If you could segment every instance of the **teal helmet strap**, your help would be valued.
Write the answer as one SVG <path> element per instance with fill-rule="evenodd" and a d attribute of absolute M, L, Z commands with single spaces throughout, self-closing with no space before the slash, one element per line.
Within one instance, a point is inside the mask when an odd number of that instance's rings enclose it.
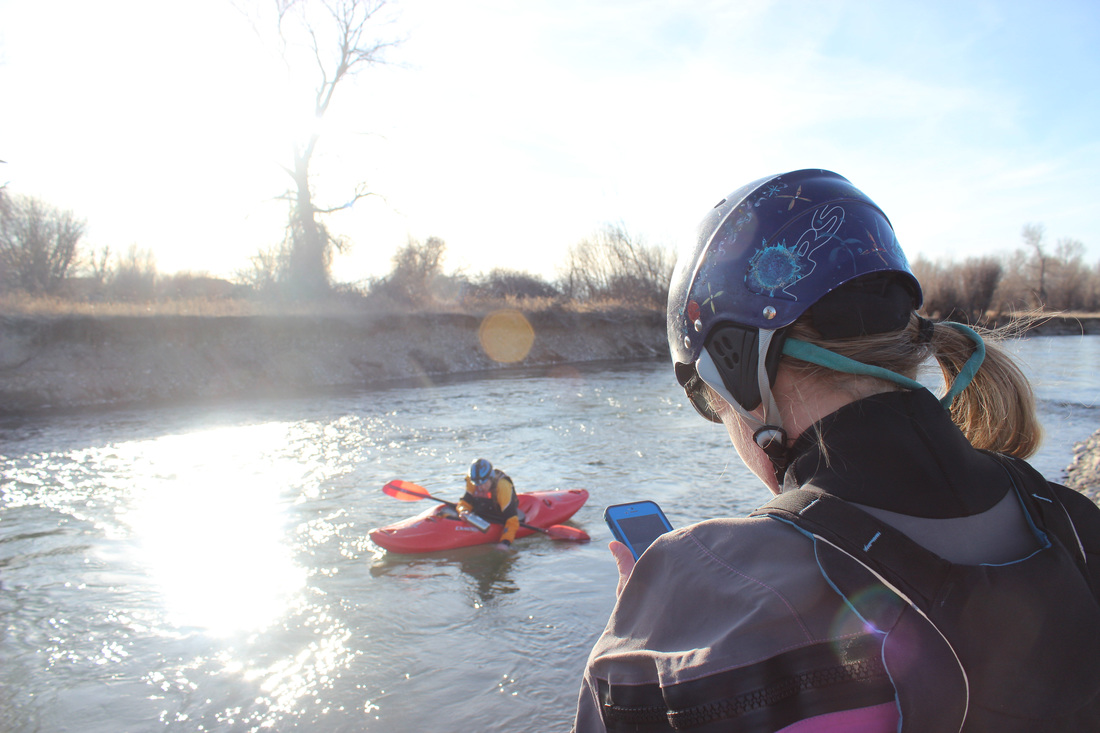
<path fill-rule="evenodd" d="M 924 385 L 917 381 L 883 368 L 862 363 L 810 343 L 789 337 L 784 344 L 782 351 L 786 355 L 839 372 L 879 378 L 911 390 L 926 389 Z M 949 409 L 952 402 L 972 381 L 985 358 L 985 345 L 980 335 L 972 329 L 962 324 L 953 322 L 942 322 L 939 324 L 960 331 L 974 342 L 975 350 L 958 374 L 944 397 L 939 400 L 945 409 Z"/>
<path fill-rule="evenodd" d="M 883 368 L 862 363 L 810 343 L 789 337 L 783 347 L 784 354 L 839 372 L 879 378 L 912 390 L 925 389 L 924 385 L 917 381 Z"/>

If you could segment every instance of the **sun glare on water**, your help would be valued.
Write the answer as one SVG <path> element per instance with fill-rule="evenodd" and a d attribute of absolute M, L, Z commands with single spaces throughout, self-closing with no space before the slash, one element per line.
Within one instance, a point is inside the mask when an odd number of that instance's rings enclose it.
<path fill-rule="evenodd" d="M 305 579 L 305 571 L 294 563 L 286 538 L 283 489 L 305 470 L 300 463 L 282 456 L 264 456 L 271 447 L 285 444 L 288 427 L 280 423 L 203 431 L 191 434 L 167 436 L 133 446 L 156 473 L 142 490 L 127 521 L 138 544 L 139 562 L 148 567 L 151 579 L 163 595 L 167 621 L 182 629 L 199 629 L 213 635 L 259 630 L 280 619 Z"/>

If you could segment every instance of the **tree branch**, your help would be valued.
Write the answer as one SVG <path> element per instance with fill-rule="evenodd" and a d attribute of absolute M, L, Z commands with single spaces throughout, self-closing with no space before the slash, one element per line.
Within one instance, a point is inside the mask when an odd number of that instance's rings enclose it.
<path fill-rule="evenodd" d="M 326 209 L 321 209 L 315 208 L 316 213 L 321 214 L 330 214 L 350 208 L 361 199 L 372 196 L 376 196 L 385 201 L 385 197 L 378 193 L 365 190 L 365 184 L 362 183 L 357 186 L 356 191 L 352 198 L 344 204 Z"/>

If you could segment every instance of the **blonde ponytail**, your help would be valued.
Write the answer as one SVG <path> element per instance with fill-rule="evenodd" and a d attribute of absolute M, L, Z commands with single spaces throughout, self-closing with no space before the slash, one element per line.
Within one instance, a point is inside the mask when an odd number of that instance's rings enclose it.
<path fill-rule="evenodd" d="M 1012 356 L 1000 345 L 1006 334 L 1018 331 L 1018 326 L 1012 325 L 999 330 L 976 329 L 985 341 L 986 358 L 969 385 L 956 396 L 949 407 L 952 420 L 962 431 L 974 447 L 1004 453 L 1021 458 L 1028 458 L 1037 451 L 1042 438 L 1042 431 L 1036 413 L 1035 397 L 1030 384 Z M 951 384 L 976 347 L 964 333 L 941 324 L 935 327 L 932 338 L 933 352 L 947 384 Z"/>

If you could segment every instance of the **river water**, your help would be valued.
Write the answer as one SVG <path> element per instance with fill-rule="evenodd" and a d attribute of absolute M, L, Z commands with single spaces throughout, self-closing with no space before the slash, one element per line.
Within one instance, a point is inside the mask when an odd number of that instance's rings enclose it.
<path fill-rule="evenodd" d="M 665 362 L 551 368 L 302 399 L 68 414 L 0 422 L 0 730 L 9 731 L 409 731 L 568 730 L 585 658 L 611 609 L 616 575 L 601 514 L 605 505 L 641 498 L 658 500 L 676 526 L 719 515 L 743 514 L 767 499 L 765 489 L 742 467 L 721 428 L 702 421 L 686 403 Z M 412 479 L 444 497 L 457 498 L 466 466 L 482 455 L 512 474 L 520 490 L 585 487 L 593 496 L 572 522 L 594 537 L 587 545 L 527 537 L 512 554 L 481 547 L 424 556 L 388 556 L 366 538 L 367 531 L 425 508 L 386 497 L 380 487 L 392 478 Z M 1016 346 L 1035 382 L 1049 440 L 1034 465 L 1055 480 L 1072 458 L 1072 445 L 1100 427 L 1100 337 L 1034 337 Z"/>

